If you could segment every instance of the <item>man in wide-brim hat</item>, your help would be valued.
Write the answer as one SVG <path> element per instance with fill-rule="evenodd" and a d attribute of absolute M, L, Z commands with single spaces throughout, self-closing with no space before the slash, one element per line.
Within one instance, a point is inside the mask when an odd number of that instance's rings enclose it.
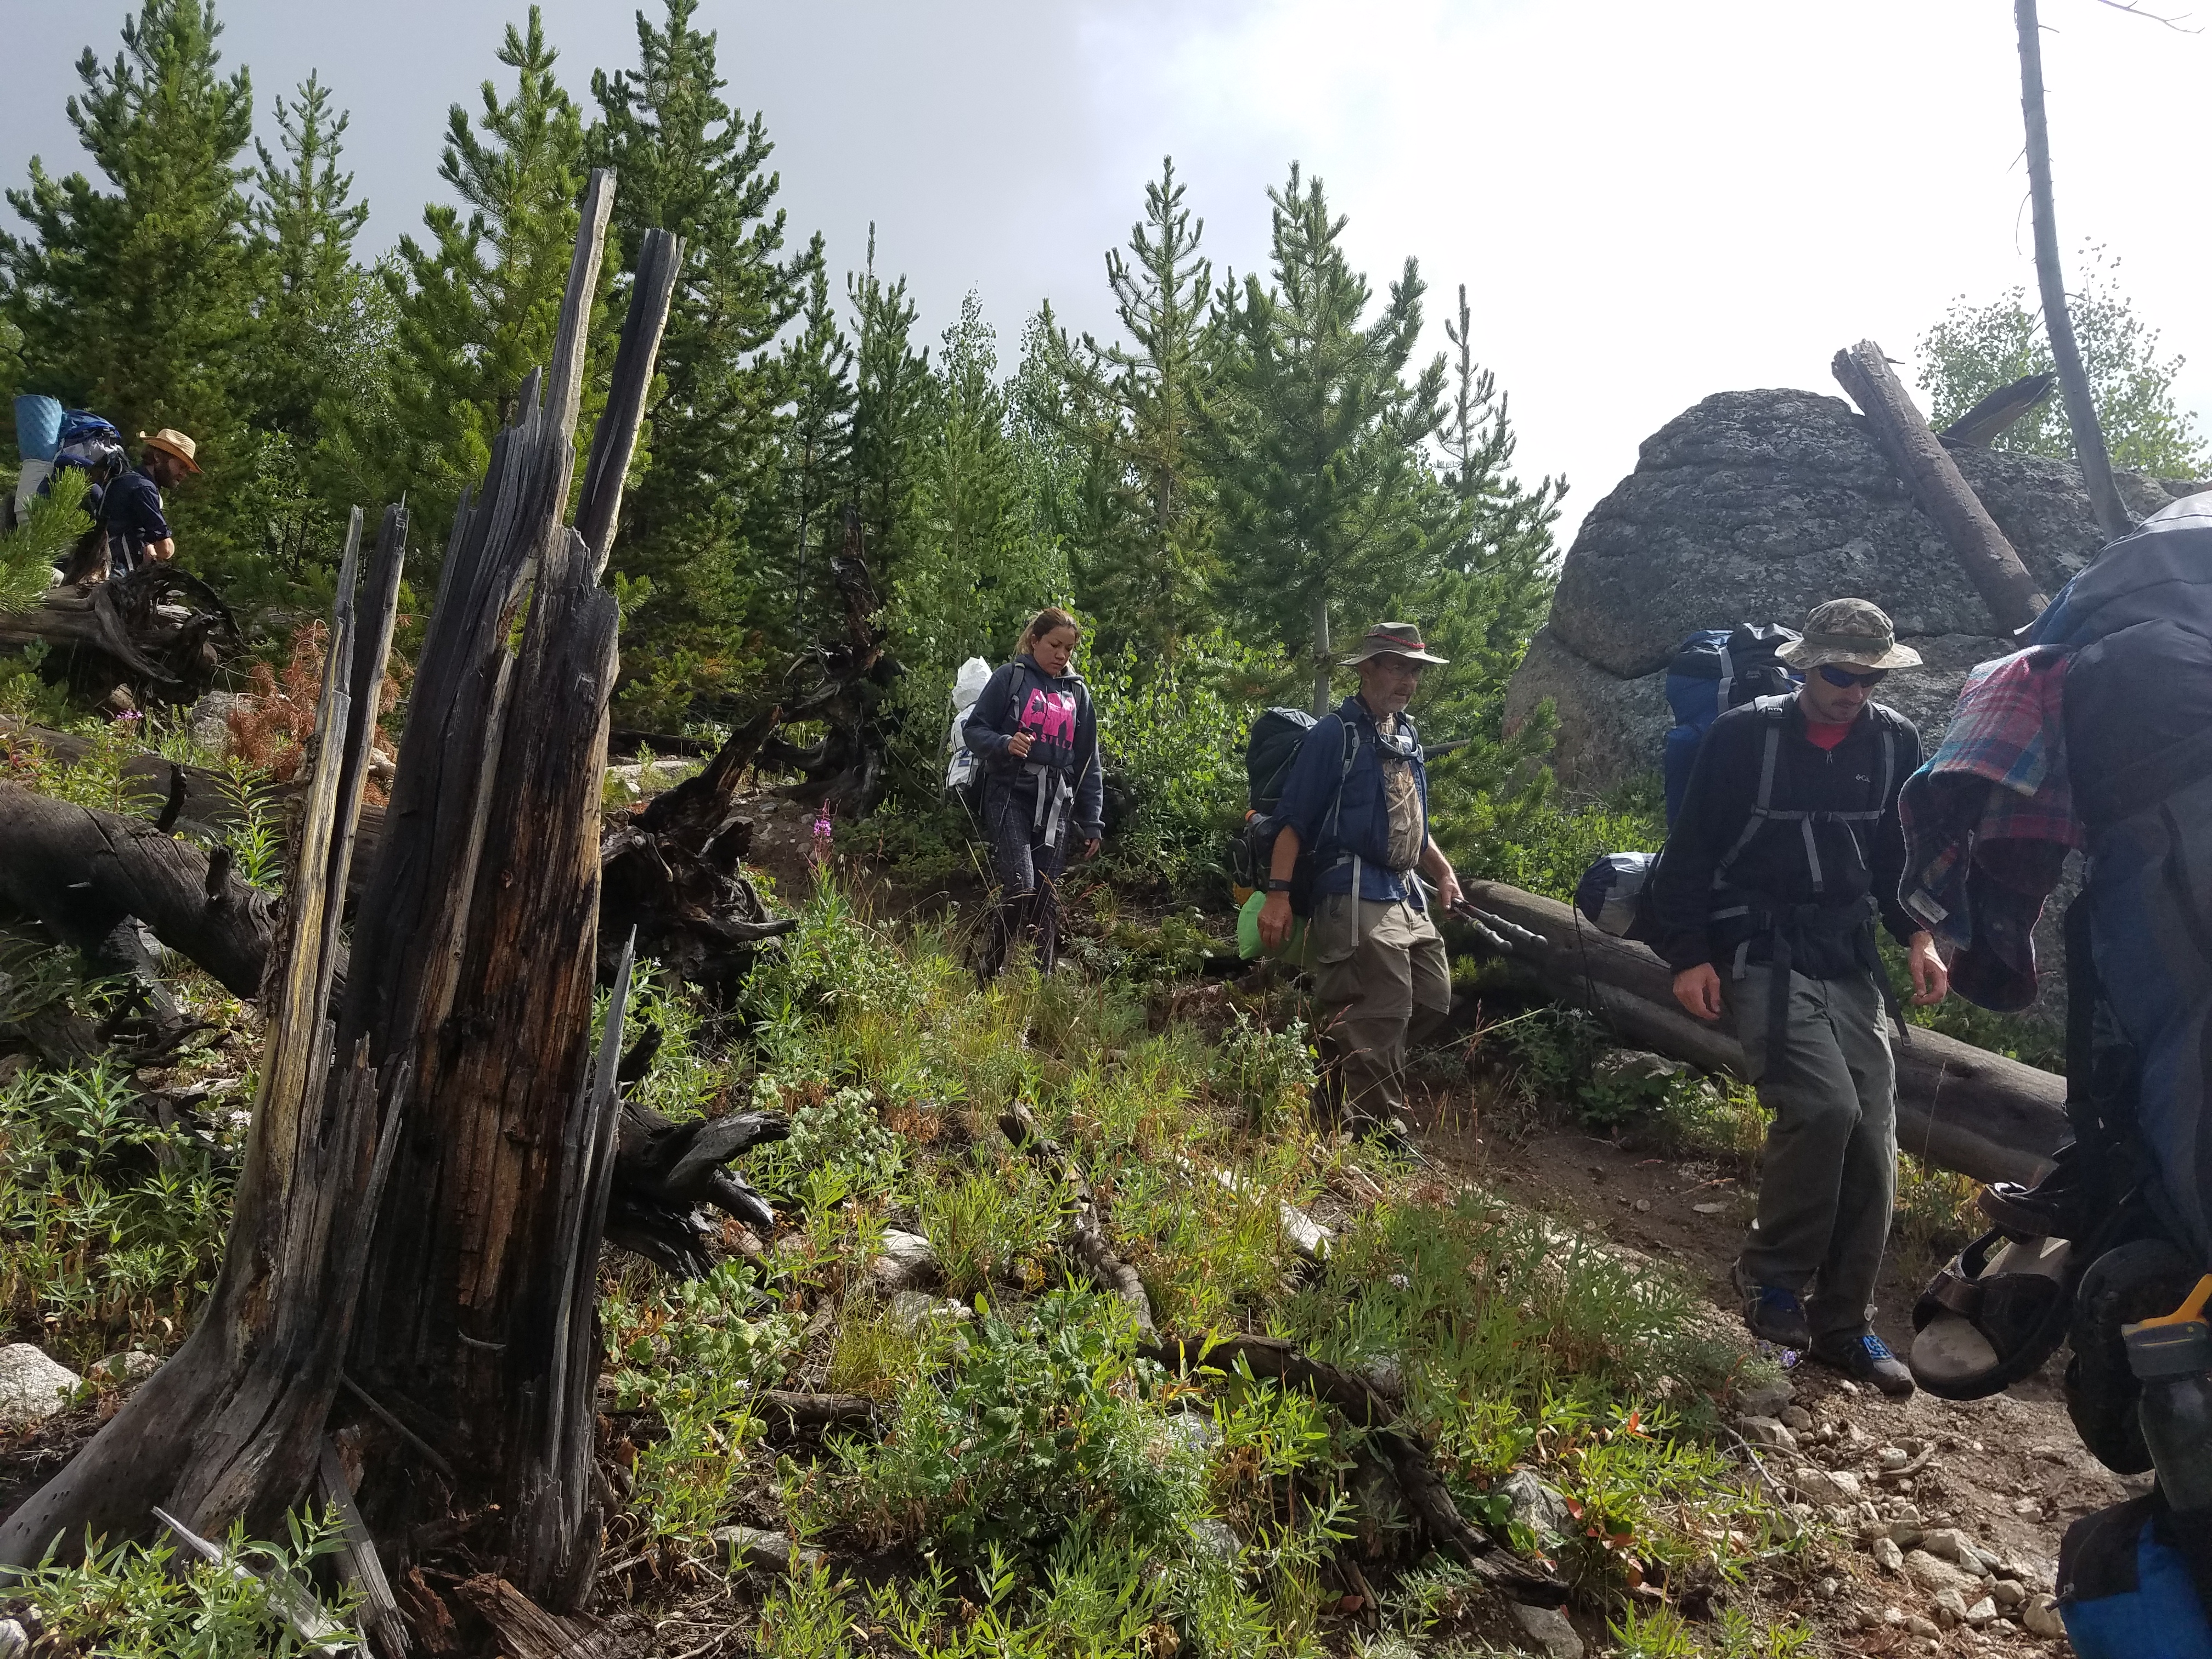
<path fill-rule="evenodd" d="M 148 560 L 165 562 L 175 556 L 175 539 L 166 514 L 162 491 L 199 472 L 195 441 L 179 430 L 167 427 L 149 434 L 142 434 L 142 464 L 109 484 L 101 505 L 101 521 L 107 532 L 110 574 L 121 576 Z"/>
<path fill-rule="evenodd" d="M 1405 711 L 1426 666 L 1447 661 L 1427 650 L 1416 625 L 1386 622 L 1370 629 L 1345 665 L 1357 670 L 1360 689 L 1307 732 L 1274 815 L 1281 827 L 1274 842 L 1259 933 L 1269 948 L 1280 948 L 1293 926 L 1293 891 L 1311 917 L 1310 939 L 1324 1042 L 1345 1121 L 1354 1130 L 1403 1138 L 1401 1073 L 1407 1048 L 1443 1021 L 1450 1006 L 1449 964 L 1432 912 L 1457 902 L 1461 892 L 1452 866 L 1430 835 L 1425 762 L 1417 732 Z"/>
<path fill-rule="evenodd" d="M 1734 1272 L 1747 1324 L 1755 1336 L 1808 1354 L 1891 1395 L 1911 1394 L 1913 1378 L 1869 1328 L 1869 1318 L 1895 1199 L 1895 1069 L 1887 1027 L 1893 1008 L 1873 929 L 1878 918 L 1907 949 L 1916 1004 L 1940 1001 L 1948 981 L 1930 936 L 1899 902 L 1905 849 L 1897 798 L 1923 758 L 1917 729 L 1870 694 L 1891 671 L 1919 665 L 1919 653 L 1898 642 L 1889 617 L 1866 599 L 1839 599 L 1813 609 L 1802 639 L 1778 653 L 1805 680 L 1796 694 L 1762 698 L 1721 714 L 1705 736 L 1650 891 L 1659 952 L 1674 969 L 1676 999 L 1701 1021 L 1730 1012 L 1762 1104 L 1773 1115 L 1763 1156 L 1758 1212 Z"/>

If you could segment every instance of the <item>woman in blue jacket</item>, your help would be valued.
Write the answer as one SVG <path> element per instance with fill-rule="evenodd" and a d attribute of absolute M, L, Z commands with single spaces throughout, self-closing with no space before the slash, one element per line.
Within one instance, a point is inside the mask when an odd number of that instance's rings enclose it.
<path fill-rule="evenodd" d="M 1065 866 L 1071 839 L 1080 842 L 1085 860 L 1097 854 L 1103 835 L 1103 771 L 1093 706 L 1087 688 L 1070 665 L 1081 638 L 1077 623 L 1066 611 L 1048 607 L 1028 625 L 1015 659 L 995 671 L 968 716 L 963 739 L 981 765 L 981 817 L 999 890 L 976 967 L 986 982 L 997 975 L 1015 940 L 1031 936 L 1040 970 L 1049 971 L 1056 961 L 1059 927 L 1054 883 Z"/>

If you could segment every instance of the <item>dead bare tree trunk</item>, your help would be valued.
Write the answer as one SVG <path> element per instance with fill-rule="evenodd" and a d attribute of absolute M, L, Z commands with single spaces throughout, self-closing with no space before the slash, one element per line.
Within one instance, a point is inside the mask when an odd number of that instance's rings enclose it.
<path fill-rule="evenodd" d="M 372 1462 L 360 1498 L 401 1580 L 412 1522 L 432 1520 L 499 1559 L 524 1593 L 559 1610 L 588 1590 L 601 1531 L 592 1499 L 596 1266 L 615 1155 L 617 1068 L 628 972 L 623 965 L 596 1069 L 590 1051 L 599 889 L 599 805 L 618 614 L 590 545 L 564 523 L 586 330 L 613 180 L 593 174 L 550 376 L 532 375 L 479 489 L 459 512 L 416 678 L 376 873 L 361 910 L 342 1013 L 328 1018 L 340 902 L 398 577 L 393 515 L 369 586 L 380 609 L 365 651 L 354 644 L 349 558 L 325 685 L 315 775 L 289 895 L 291 933 L 223 1279 L 201 1327 L 88 1448 L 0 1532 L 0 1561 L 34 1561 L 55 1534 L 143 1534 L 159 1501 L 199 1532 L 217 1533 L 235 1516 L 267 1528 L 306 1491 L 339 1383 L 426 1450 Z M 643 396 L 626 384 L 610 402 L 631 430 L 602 434 L 600 488 L 619 488 L 611 459 L 629 454 Z M 649 380 L 660 322 L 634 302 L 628 374 Z M 672 240 L 653 232 L 651 257 L 671 258 Z"/>
<path fill-rule="evenodd" d="M 270 1036 L 223 1268 L 210 1304 L 185 1343 L 57 1477 L 24 1503 L 0 1532 L 0 1564 L 27 1565 L 58 1541 L 66 1555 L 82 1547 L 88 1534 L 143 1535 L 159 1504 L 198 1533 L 218 1534 L 240 1515 L 258 1529 L 274 1528 L 311 1480 L 339 1374 L 348 1320 L 369 1240 L 365 1224 L 397 1135 L 377 1136 L 377 1078 L 358 1042 L 334 1054 L 327 1013 L 340 946 L 339 919 L 356 818 L 374 732 L 376 698 L 397 607 L 405 514 L 387 511 L 357 626 L 355 594 L 361 519 L 356 512 L 340 573 L 312 776 L 288 886 L 285 946 L 271 997 Z"/>
<path fill-rule="evenodd" d="M 2033 621 L 2048 603 L 2021 561 L 1898 380 L 1878 343 L 1866 340 L 1834 356 L 1832 372 L 1867 416 L 1914 499 L 1935 519 L 1989 610 L 1998 633 L 2008 634 Z"/>
<path fill-rule="evenodd" d="M 803 750 L 772 734 L 762 743 L 758 753 L 764 764 L 799 771 L 803 780 L 783 792 L 795 799 L 820 805 L 825 812 L 853 819 L 866 816 L 885 791 L 888 746 L 878 711 L 902 669 L 887 650 L 878 616 L 880 603 L 865 556 L 858 508 L 848 505 L 844 513 L 842 551 L 831 562 L 831 573 L 846 607 L 845 640 L 817 647 L 789 670 L 781 714 L 785 724 L 820 721 L 828 730 L 822 740 Z"/>
<path fill-rule="evenodd" d="M 2036 265 L 2044 318 L 2077 459 L 2097 521 L 2108 540 L 2130 533 L 2136 526 L 2119 495 L 2068 307 L 2055 219 L 2048 131 L 2036 0 L 2014 0 Z"/>

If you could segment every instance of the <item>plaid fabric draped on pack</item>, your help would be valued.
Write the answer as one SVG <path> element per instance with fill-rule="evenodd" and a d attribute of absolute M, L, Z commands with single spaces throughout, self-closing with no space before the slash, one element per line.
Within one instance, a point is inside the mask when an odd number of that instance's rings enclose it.
<path fill-rule="evenodd" d="M 1979 1006 L 2006 1012 L 2033 1000 L 2037 977 L 2033 930 L 2061 874 L 2068 853 L 2084 845 L 2084 829 L 2075 815 L 2066 762 L 2062 702 L 2069 653 L 2054 647 L 2037 647 L 1976 666 L 1966 683 L 1941 746 L 1905 785 L 1899 805 L 1907 849 L 1902 905 L 1952 950 L 1953 988 Z"/>

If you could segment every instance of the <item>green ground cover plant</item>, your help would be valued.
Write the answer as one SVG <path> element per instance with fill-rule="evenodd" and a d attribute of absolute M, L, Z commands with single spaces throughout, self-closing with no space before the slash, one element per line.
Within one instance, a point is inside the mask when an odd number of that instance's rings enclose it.
<path fill-rule="evenodd" d="M 25 1071 L 0 1090 L 0 1305 L 17 1331 L 33 1331 L 58 1357 L 79 1370 L 125 1346 L 164 1353 L 184 1336 L 214 1279 L 228 1228 L 234 1169 L 245 1127 L 236 1098 L 211 1112 L 163 1127 L 142 1103 L 126 1073 L 104 1060 L 87 1068 L 66 1072 Z"/>
<path fill-rule="evenodd" d="M 40 1654 L 98 1654 L 115 1659 L 286 1659 L 360 1642 L 360 1634 L 344 1623 L 357 1597 L 315 1598 L 313 1611 L 332 1626 L 312 1645 L 300 1636 L 291 1614 L 301 1609 L 313 1563 L 338 1549 L 343 1535 L 335 1517 L 296 1512 L 288 1516 L 288 1540 L 279 1543 L 250 1540 L 240 1525 L 224 1540 L 225 1560 L 217 1563 L 184 1554 L 173 1541 L 94 1548 L 80 1565 L 40 1564 L 9 1584 L 9 1592 L 27 1603 L 41 1632 Z"/>

